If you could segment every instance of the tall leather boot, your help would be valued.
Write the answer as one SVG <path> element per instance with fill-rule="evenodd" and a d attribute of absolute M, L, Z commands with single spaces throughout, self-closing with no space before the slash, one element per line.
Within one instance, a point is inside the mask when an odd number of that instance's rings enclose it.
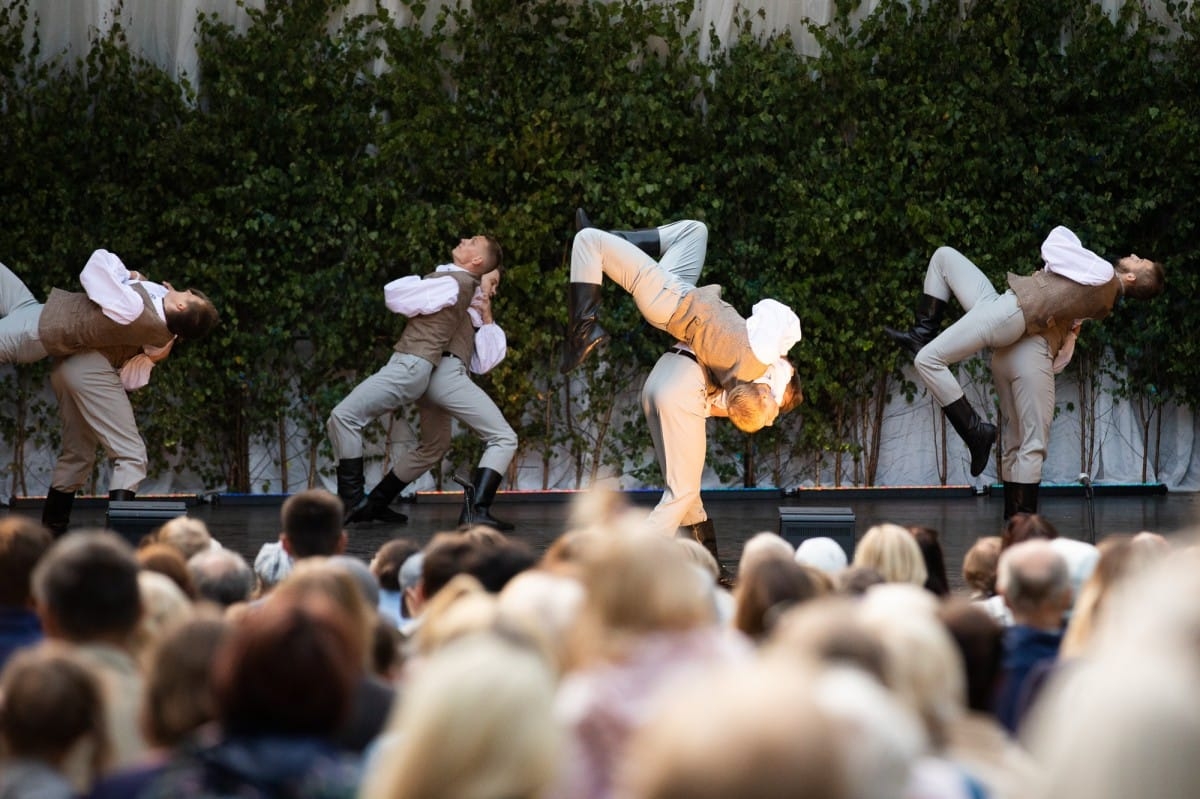
<path fill-rule="evenodd" d="M 711 554 L 718 564 L 719 570 L 717 581 L 722 587 L 731 588 L 734 582 L 733 576 L 720 560 L 714 524 L 711 520 L 707 519 L 698 523 L 681 527 L 679 532 L 691 537 L 703 546 Z"/>
<path fill-rule="evenodd" d="M 1038 501 L 1039 483 L 1019 483 L 1005 481 L 1004 486 L 1005 508 L 1004 520 L 1006 521 L 1017 513 L 1037 513 L 1038 507 Z"/>
<path fill-rule="evenodd" d="M 657 228 L 649 228 L 645 229 L 623 230 L 610 230 L 609 232 L 632 243 L 652 258 L 657 260 L 661 255 L 661 239 Z M 576 208 L 576 231 L 595 227 L 590 221 L 585 211 L 581 208 Z"/>
<path fill-rule="evenodd" d="M 349 523 L 352 517 L 366 507 L 367 501 L 364 491 L 365 483 L 363 468 L 363 457 L 339 459 L 336 472 L 337 492 L 344 505 L 343 524 Z"/>
<path fill-rule="evenodd" d="M 597 321 L 601 297 L 601 285 L 586 283 L 570 283 L 568 296 L 569 316 L 567 335 L 563 347 L 559 370 L 564 375 L 577 367 L 600 345 L 609 339 L 609 335 Z"/>
<path fill-rule="evenodd" d="M 923 294 L 917 305 L 914 325 L 910 330 L 904 331 L 888 327 L 883 328 L 890 339 L 915 357 L 920 350 L 937 336 L 947 302 L 927 294 Z"/>
<path fill-rule="evenodd" d="M 74 491 L 61 491 L 51 487 L 48 491 L 43 508 L 42 523 L 57 539 L 67 532 L 72 508 L 75 495 Z"/>
<path fill-rule="evenodd" d="M 992 447 L 996 441 L 997 431 L 995 426 L 980 419 L 964 395 L 942 409 L 954 429 L 966 445 L 971 455 L 970 470 L 971 477 L 978 476 L 985 468 L 990 457 Z"/>
<path fill-rule="evenodd" d="M 407 484 L 395 475 L 393 471 L 389 470 L 386 474 L 366 497 L 365 505 L 351 515 L 347 522 L 362 522 L 377 521 L 395 524 L 405 524 L 409 520 L 405 514 L 392 510 L 389 505 Z"/>
<path fill-rule="evenodd" d="M 490 526 L 501 531 L 510 531 L 516 528 L 513 524 L 490 516 L 490 509 L 502 478 L 501 473 L 489 468 L 477 468 L 473 473 L 473 484 L 468 484 L 459 478 L 453 478 L 464 487 L 464 506 L 459 519 L 459 526 L 479 524 Z"/>
<path fill-rule="evenodd" d="M 136 495 L 136 491 L 129 489 L 114 489 L 109 491 L 109 501 L 132 501 Z"/>

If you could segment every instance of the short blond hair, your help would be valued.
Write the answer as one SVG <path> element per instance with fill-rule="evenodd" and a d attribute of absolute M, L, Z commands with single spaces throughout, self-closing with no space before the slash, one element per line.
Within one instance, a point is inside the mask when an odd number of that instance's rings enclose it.
<path fill-rule="evenodd" d="M 740 383 L 727 391 L 726 398 L 727 411 L 729 419 L 739 430 L 749 433 L 756 432 L 766 426 L 769 417 L 766 405 L 756 383 Z"/>
<path fill-rule="evenodd" d="M 858 544 L 854 554 L 853 565 L 874 568 L 889 582 L 910 583 L 922 587 L 929 576 L 920 548 L 912 534 L 905 528 L 892 523 L 883 523 L 871 527 Z"/>

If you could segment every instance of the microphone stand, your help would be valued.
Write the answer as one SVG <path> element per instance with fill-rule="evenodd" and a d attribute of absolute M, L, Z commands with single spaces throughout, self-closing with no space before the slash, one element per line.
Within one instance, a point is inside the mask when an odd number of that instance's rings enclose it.
<path fill-rule="evenodd" d="M 1083 485 L 1087 511 L 1089 535 L 1089 543 L 1095 545 L 1096 540 L 1095 533 L 1094 492 L 1091 478 L 1089 474 L 1085 473 L 1081 473 L 1077 480 Z"/>

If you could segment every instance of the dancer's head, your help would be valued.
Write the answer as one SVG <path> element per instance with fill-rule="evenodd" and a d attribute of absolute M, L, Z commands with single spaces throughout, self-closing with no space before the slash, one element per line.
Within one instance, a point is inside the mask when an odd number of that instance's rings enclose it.
<path fill-rule="evenodd" d="M 174 334 L 185 340 L 202 338 L 210 333 L 218 324 L 219 316 L 215 306 L 204 293 L 196 289 L 188 288 L 181 291 L 173 288 L 170 283 L 164 283 L 168 290 L 163 300 L 164 312 L 168 329 Z"/>
<path fill-rule="evenodd" d="M 752 433 L 772 424 L 778 416 L 780 409 L 768 385 L 759 383 L 740 383 L 727 392 L 727 410 L 729 419 L 743 432 Z"/>
<path fill-rule="evenodd" d="M 494 237 L 483 234 L 461 239 L 452 251 L 453 263 L 477 276 L 481 276 L 501 267 L 503 263 L 503 252 L 500 244 Z"/>
<path fill-rule="evenodd" d="M 1117 260 L 1114 264 L 1114 268 L 1121 281 L 1122 291 L 1125 296 L 1137 299 L 1152 299 L 1163 292 L 1165 281 L 1164 266 L 1160 263 L 1131 254 Z"/>

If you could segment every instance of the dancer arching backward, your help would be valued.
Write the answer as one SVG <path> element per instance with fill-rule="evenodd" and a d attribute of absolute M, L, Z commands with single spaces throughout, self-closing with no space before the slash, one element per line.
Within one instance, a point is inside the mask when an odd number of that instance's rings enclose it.
<path fill-rule="evenodd" d="M 471 328 L 466 313 L 482 277 L 502 265 L 503 255 L 499 243 L 490 236 L 480 235 L 462 239 L 452 251 L 452 262 L 423 277 L 412 275 L 392 281 L 383 288 L 388 309 L 410 317 L 388 363 L 360 383 L 332 410 L 326 426 L 337 461 L 337 491 L 344 504 L 346 521 L 372 519 L 403 521 L 401 513 L 390 518 L 382 493 L 369 500 L 364 489 L 363 430 L 374 420 L 420 398 L 426 393 L 433 373 L 447 350 L 464 362 L 470 361 L 472 337 L 455 334 Z M 389 480 L 382 492 L 390 491 L 395 482 Z M 451 351 L 451 343 L 457 341 L 459 345 Z"/>
<path fill-rule="evenodd" d="M 673 271 L 674 266 L 686 258 L 686 248 L 662 248 L 663 262 L 656 261 L 640 244 L 656 255 L 661 248 L 654 242 L 661 234 L 673 235 L 678 226 L 701 224 L 686 220 L 652 230 L 623 235 L 590 228 L 578 230 L 573 243 L 569 300 L 570 322 L 559 371 L 567 374 L 609 337 L 598 322 L 602 277 L 608 276 L 631 294 L 646 321 L 686 344 L 711 375 L 714 383 L 728 392 L 729 417 L 740 429 L 751 433 L 772 422 L 780 409 L 768 385 L 754 382 L 763 376 L 771 365 L 782 360 L 801 336 L 800 321 L 790 308 L 769 298 L 756 303 L 749 319 L 742 317 L 731 305 L 721 300 L 720 285 L 693 286 Z"/>
<path fill-rule="evenodd" d="M 403 415 L 394 414 L 390 435 L 392 442 L 392 468 L 368 496 L 367 516 L 380 519 L 378 508 L 385 507 L 406 486 L 441 461 L 452 445 L 451 422 L 453 418 L 468 426 L 484 443 L 484 449 L 472 476 L 473 484 L 464 496 L 464 507 L 458 524 L 484 524 L 505 531 L 513 529 L 513 524 L 492 516 L 490 510 L 500 483 L 517 449 L 518 438 L 495 403 L 469 375 L 486 373 L 502 361 L 507 352 L 507 338 L 493 317 L 492 299 L 498 289 L 504 269 L 496 269 L 482 277 L 465 319 L 432 375 L 426 392 L 417 402 L 420 417 L 419 439 Z M 468 361 L 454 353 L 469 352 Z"/>
<path fill-rule="evenodd" d="M 54 467 L 43 511 L 43 523 L 58 536 L 67 532 L 75 493 L 91 476 L 98 446 L 103 447 L 113 463 L 109 499 L 131 500 L 147 473 L 148 456 L 127 393 L 148 383 L 154 364 L 167 357 L 176 338 L 193 339 L 207 335 L 218 322 L 218 312 L 205 295 L 193 289 L 177 290 L 168 283 L 152 283 L 135 271 L 130 271 L 115 254 L 102 249 L 93 252 L 79 276 L 84 293 L 53 289 L 45 305 L 39 304 L 22 281 L 0 264 L 0 363 L 30 363 L 52 355 L 58 359 L 51 372 L 51 382 L 57 398 L 62 429 L 62 449 Z"/>
<path fill-rule="evenodd" d="M 1106 318 L 1120 296 L 1149 300 L 1164 289 L 1163 265 L 1131 254 L 1111 263 L 1083 247 L 1075 234 L 1062 226 L 1053 229 L 1041 247 L 1045 268 L 1029 276 L 1008 275 L 1009 290 L 1000 295 L 983 273 L 961 253 L 947 246 L 937 249 L 930 260 L 914 326 L 908 331 L 885 328 L 889 338 L 914 354 L 917 372 L 971 453 L 970 475 L 977 476 L 985 469 L 996 434 L 995 426 L 980 420 L 948 366 L 963 360 L 984 347 L 1005 347 L 1028 335 L 1046 334 L 1055 355 L 1065 336 L 1077 320 Z M 964 315 L 939 335 L 937 331 L 951 293 L 965 310 Z"/>

